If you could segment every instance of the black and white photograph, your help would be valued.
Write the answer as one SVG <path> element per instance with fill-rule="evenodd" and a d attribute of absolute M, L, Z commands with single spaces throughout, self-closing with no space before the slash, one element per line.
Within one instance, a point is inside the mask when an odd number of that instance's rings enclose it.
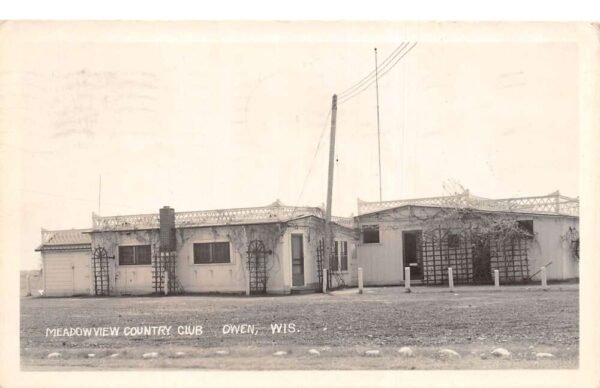
<path fill-rule="evenodd" d="M 598 256 L 580 247 L 590 235 L 581 222 L 582 147 L 591 138 L 580 129 L 590 124 L 583 111 L 589 53 L 597 49 L 598 27 L 588 23 L 508 23 L 253 21 L 144 22 L 8 21 L 0 29 L 0 150 L 11 163 L 2 166 L 3 182 L 17 182 L 12 211 L 19 223 L 2 227 L 18 235 L 13 263 L 18 299 L 14 312 L 17 326 L 19 372 L 214 371 L 221 372 L 308 371 L 538 371 L 540 386 L 551 386 L 547 372 L 577 372 L 582 365 L 580 278 L 586 261 Z"/>

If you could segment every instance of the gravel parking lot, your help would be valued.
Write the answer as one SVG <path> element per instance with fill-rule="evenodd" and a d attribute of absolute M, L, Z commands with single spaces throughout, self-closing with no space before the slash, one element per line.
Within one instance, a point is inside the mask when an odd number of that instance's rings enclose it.
<path fill-rule="evenodd" d="M 578 364 L 578 284 L 552 285 L 546 293 L 537 286 L 512 286 L 496 291 L 489 287 L 460 287 L 453 293 L 443 288 L 414 287 L 412 293 L 405 293 L 402 287 L 367 288 L 361 296 L 353 288 L 326 294 L 257 297 L 200 295 L 157 297 L 57 298 L 21 298 L 21 366 L 23 370 L 166 368 L 231 369 L 435 369 L 576 368 Z M 498 348 L 507 349 L 509 355 L 495 355 L 491 352 Z M 397 351 L 402 347 L 409 347 L 411 355 Z M 453 350 L 457 355 L 441 352 L 442 348 Z"/>

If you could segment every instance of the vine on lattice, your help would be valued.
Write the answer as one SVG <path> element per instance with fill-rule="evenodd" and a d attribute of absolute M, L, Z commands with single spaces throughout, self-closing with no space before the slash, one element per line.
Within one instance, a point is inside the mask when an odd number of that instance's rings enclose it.
<path fill-rule="evenodd" d="M 491 274 L 480 265 L 476 267 L 475 263 L 486 263 L 477 260 L 488 260 L 492 268 L 500 271 L 501 281 L 513 282 L 527 279 L 529 270 L 527 256 L 527 240 L 537 241 L 536 235 L 525 228 L 514 215 L 484 213 L 473 209 L 456 206 L 449 208 L 440 208 L 434 214 L 410 212 L 410 218 L 422 222 L 422 257 L 426 283 L 440 283 L 447 280 L 447 265 L 455 268 L 455 275 L 457 282 L 491 282 Z"/>
<path fill-rule="evenodd" d="M 574 227 L 570 227 L 567 231 L 561 238 L 564 243 L 568 244 L 572 256 L 575 260 L 579 261 L 580 256 L 579 255 L 580 239 L 578 230 Z"/>

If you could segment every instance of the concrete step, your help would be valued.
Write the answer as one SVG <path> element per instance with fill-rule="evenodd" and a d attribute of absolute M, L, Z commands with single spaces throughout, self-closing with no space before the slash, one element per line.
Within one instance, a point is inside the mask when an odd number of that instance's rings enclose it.
<path fill-rule="evenodd" d="M 312 288 L 292 288 L 291 293 L 292 294 L 305 294 L 316 293 L 317 291 L 316 289 Z"/>

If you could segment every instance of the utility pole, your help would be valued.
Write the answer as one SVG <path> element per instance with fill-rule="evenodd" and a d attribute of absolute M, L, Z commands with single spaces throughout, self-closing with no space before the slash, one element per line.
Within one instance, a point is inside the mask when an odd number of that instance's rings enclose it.
<path fill-rule="evenodd" d="M 333 181 L 334 175 L 334 165 L 335 143 L 336 125 L 337 103 L 337 95 L 334 94 L 332 98 L 331 123 L 329 158 L 328 177 L 327 196 L 325 222 L 325 252 L 326 256 L 324 260 L 327 264 L 326 266 L 324 262 L 324 268 L 329 266 L 329 262 L 331 255 L 333 242 L 331 226 L 332 202 Z"/>
<path fill-rule="evenodd" d="M 377 48 L 374 49 L 375 57 L 375 72 L 376 76 L 375 80 L 376 86 L 376 90 L 377 112 L 377 120 L 378 142 L 378 151 L 379 173 L 379 192 L 380 202 L 382 202 L 382 186 L 381 163 L 381 152 L 380 129 L 379 105 L 378 86 L 378 73 L 377 52 Z"/>

